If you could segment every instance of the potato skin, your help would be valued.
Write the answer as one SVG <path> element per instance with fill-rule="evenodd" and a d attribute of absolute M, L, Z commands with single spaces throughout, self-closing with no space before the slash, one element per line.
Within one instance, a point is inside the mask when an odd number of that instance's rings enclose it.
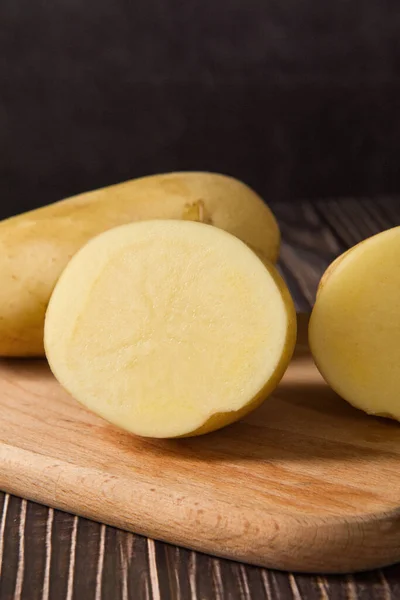
<path fill-rule="evenodd" d="M 56 282 L 71 257 L 91 238 L 113 227 L 138 220 L 191 218 L 191 206 L 200 202 L 204 210 L 204 220 L 235 235 L 255 249 L 265 258 L 275 262 L 279 254 L 280 236 L 279 229 L 273 214 L 259 196 L 242 182 L 224 175 L 198 172 L 183 172 L 149 176 L 81 194 L 39 209 L 10 218 L 0 223 L 0 352 L 1 356 L 44 356 L 43 335 L 45 311 Z"/>

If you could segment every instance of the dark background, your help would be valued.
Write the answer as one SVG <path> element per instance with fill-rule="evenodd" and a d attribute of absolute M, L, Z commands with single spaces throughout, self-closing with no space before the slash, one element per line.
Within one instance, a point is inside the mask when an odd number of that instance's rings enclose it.
<path fill-rule="evenodd" d="M 3 214 L 13 214 L 76 193 L 142 175 L 171 170 L 204 169 L 224 172 L 246 180 L 269 201 L 313 197 L 374 195 L 400 192 L 400 6 L 398 0 L 335 1 L 303 0 L 45 0 L 0 0 L 0 196 Z"/>

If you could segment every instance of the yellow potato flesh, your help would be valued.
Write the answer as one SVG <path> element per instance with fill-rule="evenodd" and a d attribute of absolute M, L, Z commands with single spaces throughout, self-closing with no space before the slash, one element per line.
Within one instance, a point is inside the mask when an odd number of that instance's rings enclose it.
<path fill-rule="evenodd" d="M 296 316 L 292 300 L 284 283 L 273 266 L 264 263 L 239 239 L 212 226 L 193 222 L 172 220 L 142 222 L 116 228 L 93 239 L 74 256 L 57 283 L 47 311 L 45 327 L 46 354 L 53 372 L 63 386 L 80 402 L 109 421 L 136 434 L 153 437 L 171 437 L 193 435 L 217 429 L 236 420 L 260 404 L 279 382 L 292 355 L 296 334 Z"/>
<path fill-rule="evenodd" d="M 364 241 L 335 261 L 334 267 L 329 269 L 319 289 L 309 326 L 309 340 L 314 359 L 324 378 L 337 393 L 355 406 L 371 414 L 387 416 L 400 420 L 400 228 L 394 228 Z"/>
<path fill-rule="evenodd" d="M 187 219 L 204 221 L 232 233 L 254 248 L 269 260 L 275 261 L 278 257 L 280 237 L 278 226 L 271 212 L 258 195 L 240 181 L 218 174 L 193 172 L 150 176 L 82 194 L 40 209 L 0 222 L 0 356 L 39 356 L 44 353 L 43 340 L 43 330 L 45 311 L 54 286 L 63 269 L 75 252 L 91 238 L 113 227 L 135 221 L 154 219 Z"/>

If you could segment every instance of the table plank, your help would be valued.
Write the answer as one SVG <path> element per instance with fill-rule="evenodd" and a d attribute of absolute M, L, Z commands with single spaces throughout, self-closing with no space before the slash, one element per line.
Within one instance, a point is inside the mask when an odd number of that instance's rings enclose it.
<path fill-rule="evenodd" d="M 400 594 L 400 565 L 368 573 L 344 576 L 317 576 L 281 573 L 216 558 L 141 537 L 0 493 L 0 599 L 91 600 L 147 599 L 152 600 L 195 600 L 278 599 L 337 600 L 341 599 L 362 600 L 398 598 Z M 283 238 L 280 269 L 287 280 L 299 310 L 310 310 L 319 278 L 328 264 L 339 254 L 362 239 L 389 227 L 400 224 L 400 197 L 386 197 L 378 200 L 368 199 L 327 200 L 277 204 L 273 208 L 280 222 Z"/>

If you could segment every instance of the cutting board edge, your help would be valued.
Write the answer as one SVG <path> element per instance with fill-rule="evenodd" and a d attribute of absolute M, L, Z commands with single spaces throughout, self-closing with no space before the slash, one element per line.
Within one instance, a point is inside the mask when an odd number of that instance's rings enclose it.
<path fill-rule="evenodd" d="M 165 523 L 168 519 L 168 504 L 155 493 L 153 499 L 161 503 L 158 508 L 151 507 L 148 512 L 144 509 L 126 515 L 126 495 L 118 496 L 126 484 L 132 488 L 138 484 L 136 479 L 133 485 L 127 478 L 117 477 L 113 480 L 107 472 L 99 471 L 104 479 L 104 488 L 98 490 L 100 501 L 93 503 L 93 470 L 77 467 L 71 463 L 53 459 L 32 451 L 3 444 L 0 449 L 3 469 L 0 474 L 0 489 L 4 491 L 21 497 L 112 526 L 166 542 L 220 557 L 264 567 L 294 572 L 335 573 L 355 572 L 383 567 L 400 561 L 400 508 L 376 515 L 368 521 L 363 518 L 349 518 L 345 524 L 342 520 L 321 518 L 319 525 L 314 518 L 309 522 L 306 515 L 302 518 L 283 513 L 257 515 L 259 526 L 251 531 L 251 523 L 255 515 L 249 509 L 243 510 L 238 507 L 232 507 L 232 519 L 236 519 L 237 528 L 232 530 L 232 521 L 226 531 L 227 538 L 222 552 L 220 539 L 215 539 L 216 532 L 225 530 L 217 520 L 217 527 L 212 529 L 208 525 L 213 516 L 205 513 L 203 504 L 197 519 L 196 527 L 202 519 L 205 525 L 201 539 L 190 538 L 190 529 L 178 525 L 165 529 Z M 74 499 L 71 499 L 71 487 L 63 489 L 61 471 L 71 483 L 71 477 L 75 480 Z M 363 553 L 370 544 L 374 547 L 375 553 Z M 177 510 L 175 505 L 170 512 L 170 518 L 175 518 Z M 149 523 L 158 514 L 162 515 L 158 523 Z M 137 495 L 139 491 L 130 488 L 129 494 Z M 141 497 L 142 504 L 148 503 L 149 497 Z M 144 526 L 139 523 L 143 519 L 148 522 Z M 193 498 L 187 498 L 189 504 Z M 212 530 L 213 536 L 207 535 Z M 373 560 L 378 555 L 380 560 Z M 116 489 L 117 493 L 111 494 Z"/>

